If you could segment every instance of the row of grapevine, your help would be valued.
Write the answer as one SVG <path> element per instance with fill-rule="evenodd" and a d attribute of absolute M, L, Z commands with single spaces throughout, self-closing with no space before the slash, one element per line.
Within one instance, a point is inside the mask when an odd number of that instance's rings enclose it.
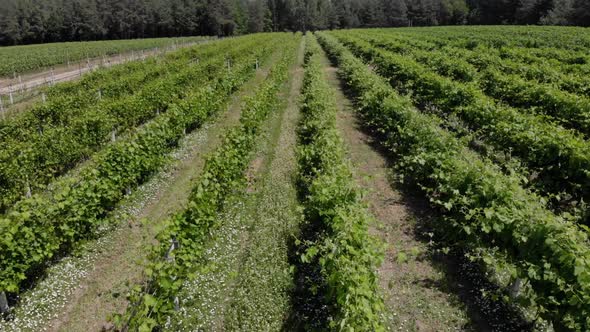
<path fill-rule="evenodd" d="M 507 57 L 536 61 L 540 59 L 557 63 L 572 64 L 588 64 L 590 59 L 586 51 L 590 41 L 584 28 L 569 28 L 565 29 L 552 27 L 545 28 L 521 27 L 472 27 L 465 29 L 449 27 L 440 29 L 420 29 L 420 31 L 405 29 L 401 33 L 407 36 L 418 37 L 431 41 L 439 47 L 452 46 L 468 49 L 485 48 L 492 50 L 496 49 L 505 53 Z"/>
<path fill-rule="evenodd" d="M 19 291 L 24 281 L 35 271 L 43 268 L 52 257 L 68 252 L 81 240 L 92 237 L 96 229 L 102 224 L 109 222 L 108 213 L 124 196 L 126 192 L 143 182 L 166 162 L 168 154 L 188 130 L 198 127 L 225 108 L 225 104 L 231 94 L 255 73 L 254 61 L 258 58 L 264 59 L 268 57 L 274 43 L 289 39 L 285 33 L 275 38 L 269 38 L 252 52 L 238 58 L 231 71 L 222 71 L 217 78 L 194 89 L 182 100 L 170 106 L 167 112 L 117 142 L 106 147 L 75 174 L 53 183 L 49 191 L 20 201 L 8 214 L 0 218 L 0 232 L 4 235 L 0 240 L 0 290 L 15 293 Z M 241 42 L 247 43 L 254 37 L 242 37 Z"/>
<path fill-rule="evenodd" d="M 288 76 L 288 70 L 294 59 L 295 51 L 301 36 L 297 34 L 286 37 L 279 43 L 274 45 L 282 55 L 254 96 L 247 100 L 243 109 L 239 125 L 231 129 L 224 135 L 222 144 L 213 154 L 206 159 L 204 169 L 190 195 L 188 208 L 172 217 L 163 231 L 157 235 L 160 245 L 153 248 L 152 261 L 147 269 L 148 282 L 147 286 L 131 295 L 131 305 L 125 315 L 117 318 L 117 324 L 126 326 L 130 330 L 150 331 L 157 327 L 162 326 L 175 311 L 175 298 L 186 280 L 198 266 L 201 259 L 211 230 L 219 225 L 219 213 L 223 209 L 226 198 L 245 183 L 245 172 L 251 159 L 253 150 L 266 119 L 278 102 L 278 93 Z M 172 252 L 170 242 L 174 243 Z"/>
<path fill-rule="evenodd" d="M 326 80 L 321 61 L 322 51 L 313 35 L 307 35 L 306 61 L 303 91 L 302 121 L 300 125 L 299 136 L 300 146 L 298 150 L 300 191 L 302 196 L 306 222 L 311 225 L 317 234 L 311 239 L 305 240 L 302 245 L 302 264 L 316 264 L 320 266 L 327 293 L 324 298 L 330 310 L 330 329 L 336 331 L 385 331 L 382 320 L 384 305 L 378 290 L 376 268 L 381 262 L 383 253 L 376 239 L 369 235 L 368 226 L 372 221 L 366 206 L 361 201 L 360 192 L 352 177 L 350 167 L 345 161 L 345 152 L 342 140 L 336 128 L 336 110 L 335 98 Z"/>
<path fill-rule="evenodd" d="M 464 27 L 450 27 L 434 28 L 404 29 L 404 33 L 415 35 L 417 33 L 429 36 L 443 44 L 448 40 L 455 39 L 461 37 L 462 42 L 466 43 L 468 39 L 476 40 L 489 46 L 498 48 L 507 46 L 512 47 L 521 47 L 530 49 L 535 48 L 549 48 L 568 49 L 580 51 L 590 47 L 590 39 L 586 33 L 583 33 L 588 29 L 573 27 L 531 26 L 474 26 L 464 30 Z"/>
<path fill-rule="evenodd" d="M 396 159 L 396 171 L 428 196 L 432 205 L 445 217 L 438 228 L 450 239 L 467 249 L 496 248 L 504 254 L 516 268 L 518 278 L 526 279 L 536 295 L 535 300 L 541 316 L 553 322 L 555 326 L 578 331 L 590 330 L 590 250 L 586 233 L 547 210 L 539 197 L 522 188 L 518 176 L 503 174 L 498 167 L 469 150 L 465 144 L 440 127 L 440 120 L 434 116 L 418 112 L 412 105 L 412 100 L 397 94 L 385 80 L 374 73 L 333 37 L 323 32 L 319 39 L 330 54 L 338 63 L 344 78 L 356 95 L 360 114 L 364 122 L 378 133 L 382 142 Z"/>
<path fill-rule="evenodd" d="M 550 83 L 551 85 L 568 92 L 585 96 L 590 96 L 590 79 L 580 70 L 576 70 L 580 67 L 562 66 L 542 61 L 530 63 L 508 58 L 503 58 L 499 52 L 490 52 L 486 49 L 469 50 L 450 47 L 443 47 L 439 53 L 459 59 L 463 59 L 479 70 L 483 70 L 487 68 L 495 68 L 507 74 L 512 74 L 519 75 L 528 80 L 544 83 Z"/>
<path fill-rule="evenodd" d="M 459 43 L 455 42 L 451 43 L 444 39 L 439 38 L 425 30 L 426 31 L 408 33 L 403 31 L 395 35 L 420 49 L 438 50 L 442 49 L 449 50 L 460 54 L 460 58 L 464 58 L 469 59 L 469 55 L 473 53 L 490 55 L 493 58 L 499 58 L 503 61 L 507 61 L 521 64 L 545 67 L 551 67 L 556 71 L 565 75 L 571 75 L 576 76 L 580 74 L 586 74 L 590 73 L 590 64 L 587 60 L 579 59 L 579 54 L 574 58 L 564 62 L 557 60 L 568 56 L 559 55 L 562 53 L 569 53 L 568 49 L 559 49 L 553 48 L 549 50 L 544 48 L 538 49 L 521 47 L 514 45 L 502 46 L 498 48 L 488 45 L 484 43 L 480 43 L 472 38 L 466 39 Z M 391 31 L 383 30 L 373 30 L 380 34 L 392 35 Z M 512 41 L 512 36 L 503 35 L 501 38 L 508 42 Z M 455 40 L 458 35 L 451 33 L 447 38 Z M 560 43 L 565 39 L 561 36 L 553 38 L 561 38 Z M 496 34 L 500 35 L 502 32 L 495 30 Z"/>
<path fill-rule="evenodd" d="M 400 55 L 378 49 L 361 40 L 337 34 L 338 38 L 344 42 L 355 53 L 374 63 L 378 72 L 389 79 L 395 85 L 400 85 L 412 91 L 412 97 L 421 102 L 434 105 L 446 113 L 455 114 L 466 123 L 487 143 L 501 151 L 507 151 L 519 157 L 534 171 L 539 173 L 534 183 L 544 192 L 558 194 L 564 190 L 578 200 L 588 201 L 590 197 L 590 144 L 573 132 L 548 122 L 543 117 L 527 113 L 495 103 L 475 87 L 457 82 L 441 76 L 419 65 L 414 61 Z"/>
<path fill-rule="evenodd" d="M 475 76 L 475 71 L 490 68 L 495 68 L 506 74 L 516 74 L 520 75 L 528 80 L 551 84 L 565 91 L 590 97 L 590 79 L 584 75 L 579 66 L 573 66 L 561 65 L 541 60 L 524 62 L 507 57 L 504 53 L 509 52 L 479 47 L 472 50 L 449 46 L 440 46 L 432 41 L 427 41 L 412 37 L 393 34 L 384 30 L 374 30 L 368 36 L 372 42 L 377 42 L 382 46 L 396 52 L 410 53 L 423 63 L 434 66 L 437 70 L 444 69 L 454 62 L 465 69 L 468 75 L 462 76 L 457 75 L 456 79 L 474 80 Z M 355 36 L 367 36 L 367 33 L 361 35 L 359 31 L 351 31 Z M 431 54 L 432 60 L 426 56 Z M 448 74 L 454 74 L 450 70 Z"/>
<path fill-rule="evenodd" d="M 587 136 L 590 132 L 590 98 L 562 91 L 551 84 L 545 84 L 540 82 L 523 79 L 518 74 L 507 74 L 502 72 L 504 67 L 511 62 L 497 58 L 494 65 L 488 64 L 484 66 L 478 58 L 479 67 L 477 69 L 465 60 L 462 59 L 462 52 L 457 54 L 450 54 L 445 51 L 424 51 L 416 50 L 411 46 L 393 42 L 385 38 L 376 38 L 370 35 L 367 39 L 374 46 L 381 47 L 394 52 L 403 53 L 435 70 L 439 74 L 463 81 L 475 81 L 489 95 L 516 107 L 534 107 L 534 111 L 548 115 L 556 119 L 564 125 L 578 130 Z M 590 80 L 569 83 L 569 87 L 578 87 L 584 91 L 589 89 Z M 546 77 L 544 67 L 535 70 L 538 75 Z M 527 68 L 530 66 L 520 63 L 515 63 L 514 68 Z M 563 82 L 564 75 L 560 75 L 555 78 L 557 82 Z"/>
<path fill-rule="evenodd" d="M 0 77 L 13 75 L 13 73 L 21 73 L 47 67 L 90 58 L 102 56 L 108 56 L 125 52 L 145 50 L 161 47 L 169 47 L 177 44 L 190 43 L 206 40 L 206 37 L 186 37 L 182 38 L 160 38 L 128 40 L 97 41 L 81 42 L 54 43 L 35 45 L 3 47 L 0 50 L 0 56 L 3 60 L 0 64 Z"/>
<path fill-rule="evenodd" d="M 130 129 L 154 118 L 185 97 L 188 91 L 215 78 L 220 73 L 228 70 L 226 60 L 237 61 L 255 52 L 254 46 L 263 38 L 255 37 L 232 48 L 233 40 L 216 43 L 208 48 L 218 49 L 218 53 L 198 64 L 188 65 L 184 62 L 174 66 L 179 67 L 177 72 L 136 87 L 137 92 L 126 97 L 112 99 L 107 102 L 80 108 L 74 97 L 67 96 L 54 102 L 34 108 L 24 116 L 6 122 L 3 132 L 3 143 L 0 149 L 0 194 L 2 198 L 0 205 L 0 211 L 7 209 L 28 192 L 34 192 L 42 189 L 55 178 L 73 167 L 112 140 L 113 132 L 120 136 Z M 255 67 L 255 59 L 251 65 Z"/>
<path fill-rule="evenodd" d="M 50 102 L 62 98 L 73 98 L 72 104 L 82 107 L 98 101 L 97 94 L 100 90 L 102 98 L 113 98 L 132 93 L 138 86 L 137 82 L 146 81 L 165 75 L 178 72 L 188 65 L 196 63 L 202 60 L 207 60 L 221 52 L 227 52 L 232 44 L 232 40 L 224 40 L 208 43 L 202 43 L 197 46 L 170 53 L 160 57 L 151 57 L 141 61 L 134 61 L 92 72 L 83 76 L 81 80 L 66 82 L 50 87 L 45 91 Z"/>
<path fill-rule="evenodd" d="M 514 74 L 510 75 L 502 74 L 493 69 L 484 71 L 480 79 L 480 85 L 487 94 L 514 107 L 527 108 L 531 107 L 534 112 L 547 115 L 566 127 L 575 129 L 586 136 L 590 136 L 590 98 L 562 91 L 548 84 L 539 83 L 527 81 Z"/>
<path fill-rule="evenodd" d="M 80 81 L 62 83 L 47 90 L 48 102 L 40 103 L 33 106 L 30 111 L 20 112 L 16 118 L 0 122 L 2 129 L 0 139 L 24 135 L 20 130 L 26 130 L 30 127 L 38 127 L 44 125 L 45 113 L 49 113 L 52 120 L 61 124 L 67 124 L 71 119 L 77 117 L 84 108 L 103 103 L 109 103 L 135 93 L 144 88 L 145 84 L 158 78 L 162 80 L 170 76 L 184 71 L 185 75 L 190 75 L 193 71 L 188 71 L 186 67 L 192 65 L 201 64 L 196 62 L 202 58 L 207 61 L 229 51 L 232 47 L 232 40 L 223 40 L 223 41 L 201 45 L 190 49 L 191 53 L 183 52 L 184 56 L 180 57 L 171 57 L 181 52 L 171 53 L 169 57 L 148 60 L 144 62 L 134 62 L 94 72 L 84 76 Z"/>

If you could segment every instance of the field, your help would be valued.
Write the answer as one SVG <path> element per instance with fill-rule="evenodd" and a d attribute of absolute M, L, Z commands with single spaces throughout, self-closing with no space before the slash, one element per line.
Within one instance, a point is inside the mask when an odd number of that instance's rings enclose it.
<path fill-rule="evenodd" d="M 590 331 L 590 211 L 586 202 L 590 201 L 590 34 L 584 28 L 493 26 L 346 30 L 300 33 L 264 33 L 211 41 L 162 55 L 92 71 L 77 81 L 58 84 L 45 90 L 47 100 L 35 102 L 0 122 L 0 312 L 0 331 L 202 331 L 242 330 L 251 331 Z"/>
<path fill-rule="evenodd" d="M 151 49 L 168 47 L 172 45 L 196 42 L 203 39 L 203 37 L 184 37 L 180 38 L 160 38 L 110 41 L 74 42 L 42 44 L 36 45 L 4 47 L 0 48 L 0 58 L 2 58 L 0 65 L 0 77 L 5 77 L 22 74 L 32 71 L 57 65 L 105 56 L 115 55 L 125 52 L 138 51 Z"/>

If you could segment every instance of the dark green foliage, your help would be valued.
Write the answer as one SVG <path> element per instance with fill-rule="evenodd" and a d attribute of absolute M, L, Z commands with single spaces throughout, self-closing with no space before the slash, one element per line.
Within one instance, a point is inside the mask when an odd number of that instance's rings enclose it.
<path fill-rule="evenodd" d="M 381 318 L 384 308 L 383 301 L 379 294 L 376 270 L 382 259 L 382 251 L 374 238 L 369 235 L 368 227 L 372 219 L 366 207 L 361 200 L 360 190 L 356 186 L 349 165 L 346 163 L 344 145 L 336 127 L 336 110 L 335 98 L 326 80 L 321 62 L 321 50 L 313 35 L 307 34 L 306 62 L 303 89 L 303 117 L 299 129 L 300 146 L 298 150 L 299 168 L 299 179 L 307 223 L 322 229 L 311 239 L 303 239 L 301 260 L 303 265 L 318 265 L 322 273 L 324 285 L 312 285 L 312 287 L 326 288 L 326 293 L 324 299 L 331 315 L 329 328 L 334 331 L 385 331 Z"/>
<path fill-rule="evenodd" d="M 395 158 L 395 169 L 405 182 L 412 183 L 424 193 L 443 218 L 437 227 L 450 240 L 465 249 L 495 248 L 502 252 L 515 267 L 517 276 L 529 282 L 534 294 L 527 295 L 540 309 L 539 314 L 552 322 L 559 330 L 588 331 L 590 324 L 590 252 L 587 233 L 546 209 L 542 198 L 522 188 L 518 176 L 511 174 L 503 174 L 498 167 L 470 150 L 466 144 L 441 127 L 441 120 L 430 114 L 420 113 L 413 107 L 411 99 L 398 95 L 385 79 L 377 75 L 328 34 L 322 33 L 319 38 L 332 57 L 336 59 L 343 75 L 351 89 L 356 95 L 358 110 L 364 122 L 378 133 L 380 140 Z M 494 264 L 484 260 L 481 264 Z"/>
<path fill-rule="evenodd" d="M 0 291 L 18 293 L 22 284 L 35 269 L 43 268 L 50 259 L 61 252 L 69 252 L 78 242 L 93 236 L 101 224 L 109 221 L 105 219 L 111 209 L 123 198 L 125 191 L 142 183 L 153 173 L 159 170 L 166 160 L 166 156 L 185 134 L 186 130 L 200 126 L 209 118 L 223 110 L 227 99 L 237 89 L 255 72 L 253 64 L 256 58 L 264 59 L 271 53 L 270 48 L 278 40 L 267 35 L 266 41 L 252 52 L 243 52 L 237 57 L 231 71 L 224 70 L 214 79 L 197 87 L 189 88 L 185 98 L 169 105 L 167 112 L 116 142 L 107 146 L 92 158 L 88 165 L 80 169 L 79 173 L 56 181 L 47 193 L 34 195 L 17 203 L 8 214 L 0 217 L 0 230 L 4 235 L 0 240 Z M 246 43 L 258 36 L 249 36 L 237 41 Z M 224 54 L 216 55 L 223 59 Z"/>
<path fill-rule="evenodd" d="M 590 144 L 578 134 L 546 120 L 546 116 L 528 113 L 499 103 L 487 96 L 472 82 L 462 83 L 437 74 L 409 57 L 377 48 L 359 38 L 349 36 L 340 31 L 334 34 L 356 54 L 373 63 L 375 70 L 396 85 L 413 92 L 412 98 L 423 103 L 430 103 L 446 113 L 455 114 L 474 130 L 489 144 L 500 150 L 509 147 L 512 154 L 518 156 L 532 169 L 538 172 L 538 185 L 551 192 L 558 193 L 564 190 L 580 200 L 587 201 L 590 191 Z M 546 92 L 542 99 L 540 94 L 535 97 L 535 103 L 549 105 L 549 97 L 559 98 L 563 93 L 552 95 L 546 90 L 540 90 Z M 573 108 L 563 104 L 557 112 L 573 112 Z M 581 116 L 575 126 L 580 128 L 588 122 Z M 582 223 L 589 223 L 586 216 Z"/>
<path fill-rule="evenodd" d="M 25 195 L 28 186 L 34 193 L 41 190 L 51 181 L 73 167 L 109 142 L 113 131 L 118 136 L 168 110 L 171 105 L 186 97 L 191 88 L 208 82 L 225 71 L 227 58 L 234 58 L 245 53 L 253 53 L 254 46 L 264 38 L 253 38 L 252 42 L 236 45 L 229 40 L 209 44 L 190 52 L 181 52 L 184 56 L 170 56 L 162 61 L 151 60 L 144 63 L 136 63 L 88 76 L 78 83 L 70 83 L 65 86 L 57 86 L 49 91 L 50 102 L 36 105 L 31 111 L 3 122 L 0 131 L 0 178 L 6 179 L 0 183 L 0 211 L 4 211 Z M 194 63 L 195 58 L 204 58 L 198 64 Z M 100 89 L 102 98 L 97 97 Z M 117 80 L 109 81 L 126 74 Z"/>
<path fill-rule="evenodd" d="M 265 120 L 278 104 L 278 93 L 288 77 L 288 68 L 295 58 L 295 50 L 300 40 L 300 35 L 287 35 L 283 34 L 278 42 L 282 46 L 279 50 L 282 54 L 279 61 L 272 69 L 265 82 L 257 89 L 257 93 L 246 101 L 238 126 L 232 128 L 224 136 L 222 145 L 206 159 L 204 169 L 190 195 L 187 208 L 171 218 L 164 229 L 156 236 L 161 244 L 153 247 L 149 267 L 145 270 L 149 280 L 147 287 L 136 287 L 135 291 L 130 295 L 131 305 L 124 316 L 116 316 L 115 322 L 133 331 L 157 331 L 165 324 L 167 319 L 175 310 L 174 299 L 184 282 L 193 276 L 205 254 L 205 245 L 210 238 L 210 233 L 213 228 L 219 226 L 219 212 L 223 210 L 226 200 L 234 192 L 242 187 L 245 182 L 245 172 L 251 159 L 253 151 Z M 179 244 L 166 260 L 172 238 Z M 240 76 L 235 77 L 241 80 Z"/>

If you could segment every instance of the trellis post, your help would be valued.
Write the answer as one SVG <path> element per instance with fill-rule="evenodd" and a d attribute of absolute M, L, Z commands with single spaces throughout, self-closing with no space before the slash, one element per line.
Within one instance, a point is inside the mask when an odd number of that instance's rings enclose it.
<path fill-rule="evenodd" d="M 5 119 L 4 110 L 5 112 L 2 98 L 2 95 L 0 95 L 0 111 L 2 115 L 2 119 L 4 120 Z"/>
<path fill-rule="evenodd" d="M 0 292 L 0 313 L 7 313 L 9 310 L 9 308 L 6 293 L 4 292 Z"/>

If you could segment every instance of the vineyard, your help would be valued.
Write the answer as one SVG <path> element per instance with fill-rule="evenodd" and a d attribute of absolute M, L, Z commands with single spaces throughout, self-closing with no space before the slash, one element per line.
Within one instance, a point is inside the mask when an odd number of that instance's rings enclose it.
<path fill-rule="evenodd" d="M 0 48 L 0 56 L 3 60 L 0 64 L 0 77 L 13 76 L 15 73 L 20 74 L 52 66 L 59 65 L 86 59 L 119 54 L 124 52 L 139 51 L 157 48 L 164 48 L 172 45 L 195 42 L 204 39 L 201 37 L 188 37 L 184 38 L 159 38 L 130 40 L 108 41 L 78 42 L 54 43 L 37 45 L 4 47 Z"/>
<path fill-rule="evenodd" d="M 300 33 L 263 33 L 211 41 L 89 72 L 77 80 L 45 88 L 43 97 L 0 122 L 0 331 L 279 331 L 590 331 L 590 158 L 590 34 L 583 28 L 493 26 L 346 30 Z M 30 70 L 60 62 L 22 47 L 0 51 L 28 54 L 9 66 Z M 76 48 L 79 54 L 156 47 L 157 39 Z"/>

